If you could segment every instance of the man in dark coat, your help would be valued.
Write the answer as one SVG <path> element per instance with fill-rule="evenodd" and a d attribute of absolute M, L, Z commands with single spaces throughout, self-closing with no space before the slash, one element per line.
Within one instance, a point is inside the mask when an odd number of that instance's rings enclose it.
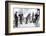
<path fill-rule="evenodd" d="M 22 24 L 22 22 L 23 14 L 21 14 L 23 13 L 19 14 L 20 20 L 20 24 Z"/>
<path fill-rule="evenodd" d="M 32 16 L 33 21 L 32 19 L 33 23 L 37 23 L 35 22 L 37 21 L 40 14 L 40 12 L 39 14 L 40 9 L 37 9 L 37 12 L 34 16 L 34 12 Z M 35 15 L 35 18 L 33 18 L 34 17 Z"/>
<path fill-rule="evenodd" d="M 14 16 L 15 18 L 15 26 L 17 27 L 18 26 L 18 22 L 17 11 Z"/>
<path fill-rule="evenodd" d="M 37 9 L 37 13 L 35 14 L 35 18 L 33 22 L 34 22 L 37 28 L 39 25 L 38 20 L 39 22 L 40 10 L 41 9 Z"/>

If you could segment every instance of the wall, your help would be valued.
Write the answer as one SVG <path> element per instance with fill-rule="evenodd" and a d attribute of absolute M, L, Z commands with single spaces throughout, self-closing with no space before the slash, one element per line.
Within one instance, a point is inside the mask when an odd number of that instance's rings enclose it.
<path fill-rule="evenodd" d="M 7 36 L 5 35 L 5 0 L 0 0 L 0 36 Z M 46 36 L 46 33 L 40 33 L 40 34 L 24 34 L 24 35 L 14 35 L 14 36 Z M 44 2 L 45 3 L 45 10 L 46 10 L 46 0 L 16 0 L 16 1 L 28 1 L 28 2 Z M 46 11 L 45 11 L 45 15 L 46 15 Z M 46 23 L 45 26 L 46 26 Z M 46 17 L 45 17 L 46 18 Z M 45 19 L 46 20 L 46 19 Z M 45 30 L 46 30 L 46 29 Z M 46 32 L 46 31 L 45 31 Z"/>

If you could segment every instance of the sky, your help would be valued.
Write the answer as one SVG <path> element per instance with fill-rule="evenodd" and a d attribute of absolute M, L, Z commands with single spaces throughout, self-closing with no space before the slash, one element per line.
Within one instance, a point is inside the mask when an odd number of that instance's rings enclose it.
<path fill-rule="evenodd" d="M 34 15 L 37 11 L 37 8 L 18 8 L 14 7 L 13 12 L 14 10 L 14 15 L 17 10 L 18 15 L 19 13 L 23 13 L 25 18 L 30 12 L 31 15 L 34 11 Z"/>

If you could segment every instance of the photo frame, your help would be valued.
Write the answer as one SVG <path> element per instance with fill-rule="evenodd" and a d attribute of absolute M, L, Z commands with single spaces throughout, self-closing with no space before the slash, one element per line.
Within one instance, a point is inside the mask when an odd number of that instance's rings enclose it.
<path fill-rule="evenodd" d="M 5 34 L 8 35 L 14 35 L 18 34 L 16 35 L 21 34 L 27 34 L 40 33 L 44 33 L 45 31 L 45 3 L 42 3 L 38 2 L 40 3 L 36 2 L 28 2 L 16 1 L 5 1 Z"/>

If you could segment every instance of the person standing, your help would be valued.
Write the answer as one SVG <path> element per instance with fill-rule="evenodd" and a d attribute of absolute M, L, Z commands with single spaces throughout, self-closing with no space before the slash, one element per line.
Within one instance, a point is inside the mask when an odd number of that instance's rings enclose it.
<path fill-rule="evenodd" d="M 35 24 L 37 28 L 39 25 L 39 19 L 40 13 L 40 9 L 37 9 L 37 13 L 35 15 Z"/>
<path fill-rule="evenodd" d="M 28 20 L 30 20 L 30 13 L 29 13 L 26 18 L 26 24 L 28 24 Z"/>
<path fill-rule="evenodd" d="M 15 26 L 18 27 L 18 22 L 17 11 L 16 12 L 14 16 L 15 18 Z"/>
<path fill-rule="evenodd" d="M 23 13 L 19 14 L 20 20 L 20 24 L 22 24 L 22 22 L 23 14 L 21 14 Z"/>

